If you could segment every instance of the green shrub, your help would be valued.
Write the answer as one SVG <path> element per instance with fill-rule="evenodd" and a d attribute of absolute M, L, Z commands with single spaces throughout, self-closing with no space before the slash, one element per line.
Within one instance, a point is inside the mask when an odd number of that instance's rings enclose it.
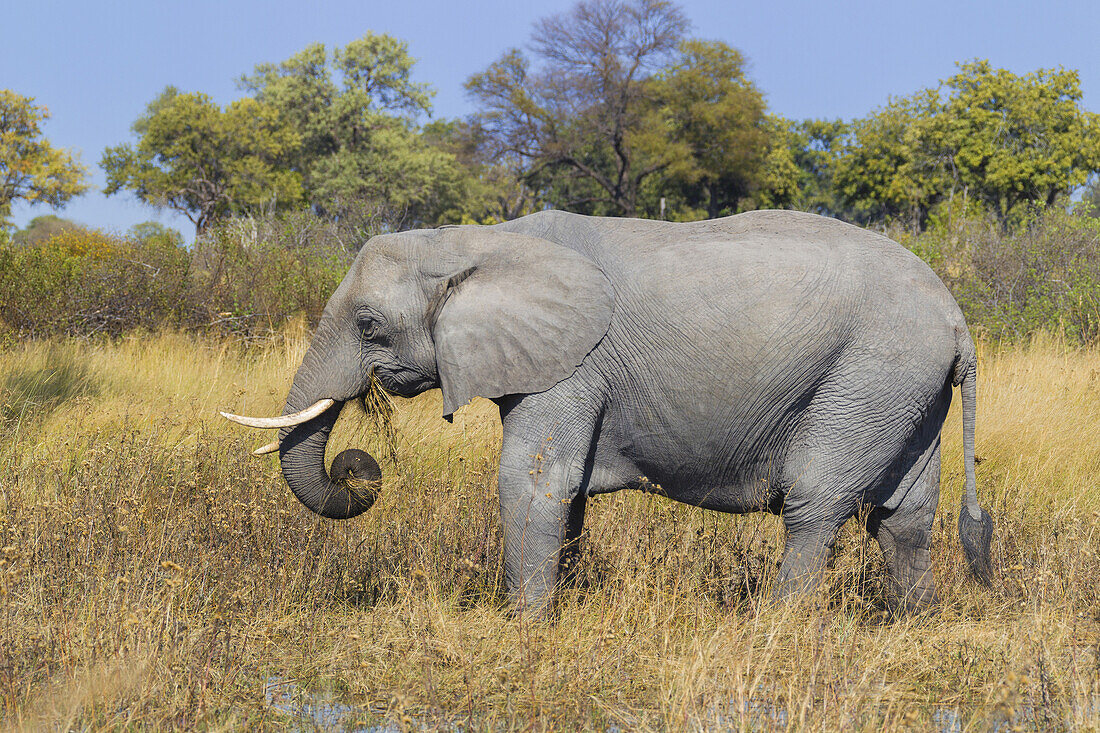
<path fill-rule="evenodd" d="M 176 232 L 155 223 L 138 224 L 127 236 L 115 236 L 73 225 L 37 239 L 0 242 L 0 343 L 17 338 L 105 335 L 116 336 L 138 328 L 152 330 L 164 326 L 216 331 L 251 336 L 268 333 L 295 316 L 316 321 L 362 243 L 376 230 L 371 216 L 352 212 L 338 221 L 301 211 L 292 213 L 232 219 L 209 230 L 189 252 Z"/>
<path fill-rule="evenodd" d="M 0 246 L 0 322 L 6 330 L 22 337 L 36 337 L 56 335 L 85 336 L 100 334 L 115 336 L 136 328 L 154 328 L 182 323 L 189 301 L 189 256 L 177 238 L 157 236 L 147 238 L 119 237 L 81 228 L 69 228 L 42 242 L 25 246 L 10 244 Z"/>
<path fill-rule="evenodd" d="M 197 292 L 196 323 L 236 333 L 253 334 L 276 328 L 291 317 L 303 315 L 313 323 L 318 319 L 328 299 L 346 273 L 356 252 L 374 230 L 368 224 L 327 219 L 302 211 L 255 218 L 237 218 L 216 226 L 196 242 L 193 254 L 193 279 Z"/>
<path fill-rule="evenodd" d="M 991 217 L 956 211 L 933 217 L 927 230 L 915 237 L 895 232 L 896 237 L 927 261 L 945 282 L 962 307 L 973 330 L 996 340 L 1020 340 L 1040 331 L 1056 332 L 1077 343 L 1093 343 L 1100 339 L 1100 220 L 1070 213 L 1062 207 L 1051 207 L 1034 212 L 1021 225 L 1007 231 Z"/>
<path fill-rule="evenodd" d="M 137 328 L 180 327 L 248 336 L 265 335 L 296 316 L 315 323 L 361 245 L 378 230 L 370 213 L 350 214 L 336 220 L 303 211 L 233 219 L 211 228 L 188 252 L 177 233 L 155 224 L 138 225 L 124 238 L 76 227 L 62 229 L 43 240 L 24 244 L 0 241 L 0 343 L 19 337 L 118 335 Z M 925 232 L 887 231 L 930 264 L 959 301 L 975 334 L 998 340 L 1020 340 L 1040 331 L 1056 332 L 1077 343 L 1100 342 L 1100 219 L 1072 214 L 1060 206 L 1039 210 L 1013 229 L 957 200 L 932 213 Z"/>

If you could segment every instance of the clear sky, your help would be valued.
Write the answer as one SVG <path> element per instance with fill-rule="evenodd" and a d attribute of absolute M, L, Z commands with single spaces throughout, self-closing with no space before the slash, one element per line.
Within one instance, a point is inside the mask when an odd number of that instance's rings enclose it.
<path fill-rule="evenodd" d="M 104 147 L 131 140 L 129 125 L 165 85 L 209 93 L 222 104 L 241 96 L 235 80 L 259 63 L 281 61 L 315 41 L 338 47 L 371 30 L 405 39 L 418 62 L 413 77 L 435 86 L 435 117 L 461 117 L 474 111 L 461 84 L 509 48 L 526 45 L 534 19 L 570 8 L 574 0 L 315 0 L 1 0 L 0 5 L 0 86 L 37 99 L 53 114 L 44 131 L 54 145 L 75 149 L 93 174 L 94 189 L 56 213 L 96 227 L 120 231 L 150 218 L 178 227 L 190 241 L 194 229 L 184 217 L 154 210 L 125 195 L 103 197 L 104 175 L 97 165 Z M 749 57 L 751 76 L 766 94 L 770 109 L 791 118 L 852 118 L 953 74 L 955 62 L 979 57 L 1018 73 L 1059 65 L 1080 71 L 1087 109 L 1100 111 L 1100 0 L 923 0 L 915 3 L 886 0 L 682 0 L 696 37 L 726 41 Z M 51 209 L 16 205 L 14 215 L 18 226 Z"/>

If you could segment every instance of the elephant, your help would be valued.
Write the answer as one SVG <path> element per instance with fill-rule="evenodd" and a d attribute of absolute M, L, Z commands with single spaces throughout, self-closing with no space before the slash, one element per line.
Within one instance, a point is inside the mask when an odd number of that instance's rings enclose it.
<path fill-rule="evenodd" d="M 802 594 L 818 585 L 842 524 L 858 515 L 881 548 L 889 571 L 892 604 L 902 612 L 922 611 L 937 603 L 929 546 L 940 486 L 940 432 L 956 385 L 961 389 L 966 487 L 958 524 L 967 564 L 978 579 L 989 582 L 992 517 L 977 501 L 975 472 L 976 350 L 962 312 L 942 282 L 924 262 L 888 237 L 830 218 L 792 211 L 757 211 L 692 223 L 587 216 L 550 210 L 495 225 L 451 226 L 373 236 L 365 243 L 326 306 L 288 395 L 282 418 L 226 417 L 257 427 L 277 427 L 282 474 L 299 501 L 325 518 L 351 518 L 370 508 L 375 494 L 362 488 L 381 475 L 374 459 L 361 450 L 337 456 L 331 475 L 324 466 L 327 439 L 344 403 L 363 395 L 375 378 L 387 392 L 407 397 L 440 387 L 445 419 L 477 395 L 492 400 L 499 408 L 503 434 L 498 478 L 506 587 L 517 609 L 540 614 L 552 605 L 554 591 L 581 538 L 587 497 L 623 489 L 657 492 L 679 502 L 732 514 L 765 511 L 781 515 L 786 539 L 772 595 Z"/>

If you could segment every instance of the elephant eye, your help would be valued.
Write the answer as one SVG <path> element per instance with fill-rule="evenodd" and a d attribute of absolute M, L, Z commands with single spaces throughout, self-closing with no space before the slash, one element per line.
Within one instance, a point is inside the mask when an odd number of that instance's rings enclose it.
<path fill-rule="evenodd" d="M 379 318 L 374 313 L 367 311 L 360 311 L 357 315 L 357 321 L 361 332 L 365 338 L 370 339 L 374 338 L 378 333 L 380 326 Z"/>

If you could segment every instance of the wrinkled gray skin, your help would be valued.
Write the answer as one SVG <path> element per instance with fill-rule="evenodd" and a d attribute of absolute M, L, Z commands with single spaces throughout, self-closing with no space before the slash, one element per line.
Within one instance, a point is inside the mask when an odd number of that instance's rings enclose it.
<path fill-rule="evenodd" d="M 590 217 L 551 211 L 490 227 L 456 227 L 377 236 L 366 243 L 326 309 L 290 391 L 284 415 L 331 397 L 338 403 L 314 421 L 281 432 L 281 466 L 291 489 L 307 507 L 327 517 L 354 517 L 374 499 L 350 493 L 324 470 L 325 443 L 343 402 L 364 394 L 374 369 L 386 390 L 408 397 L 441 386 L 446 417 L 478 394 L 498 403 L 504 429 L 498 489 L 505 532 L 505 569 L 508 588 L 520 608 L 543 610 L 580 537 L 587 496 L 628 488 L 659 492 L 682 502 L 723 512 L 780 512 L 788 534 L 775 594 L 814 587 L 843 522 L 866 509 L 868 530 L 882 546 L 900 608 L 922 609 L 935 601 L 928 547 L 939 491 L 941 429 L 955 385 L 962 385 L 967 485 L 959 526 L 971 568 L 988 580 L 990 518 L 977 504 L 972 470 L 976 353 L 962 314 L 943 284 L 923 262 L 888 238 L 830 219 L 794 212 L 762 211 L 694 224 Z"/>

